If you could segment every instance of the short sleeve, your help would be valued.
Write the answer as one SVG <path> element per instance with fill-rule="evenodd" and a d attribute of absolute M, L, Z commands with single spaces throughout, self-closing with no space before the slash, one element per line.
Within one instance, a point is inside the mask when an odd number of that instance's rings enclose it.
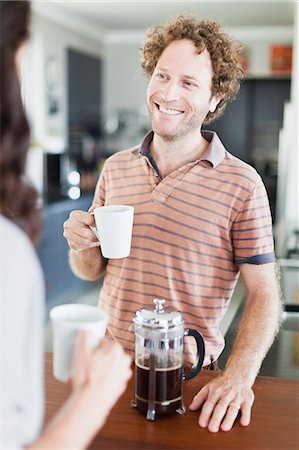
<path fill-rule="evenodd" d="M 255 186 L 250 192 L 234 219 L 231 230 L 232 239 L 234 250 L 234 254 L 235 264 L 238 266 L 245 263 L 252 264 L 261 264 L 273 262 L 275 259 L 272 230 L 272 224 L 271 215 L 267 193 L 263 183 L 259 176 Z"/>
<path fill-rule="evenodd" d="M 96 186 L 93 199 L 92 206 L 101 206 L 105 205 L 106 192 L 105 191 L 105 178 L 106 168 L 107 162 L 105 162 L 103 168 L 101 172 L 98 180 Z"/>

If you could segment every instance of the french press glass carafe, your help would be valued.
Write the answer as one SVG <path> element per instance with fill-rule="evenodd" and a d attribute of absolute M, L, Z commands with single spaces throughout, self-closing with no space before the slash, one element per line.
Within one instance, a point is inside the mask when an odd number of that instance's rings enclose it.
<path fill-rule="evenodd" d="M 147 420 L 154 420 L 156 415 L 168 414 L 173 412 L 184 413 L 185 409 L 182 396 L 182 381 L 190 379 L 198 374 L 204 361 L 205 349 L 203 337 L 198 331 L 184 328 L 184 319 L 179 311 L 164 311 L 164 299 L 154 299 L 155 309 L 151 310 L 142 309 L 137 311 L 134 318 L 135 344 L 135 396 L 133 405 L 146 414 Z M 190 335 L 195 338 L 197 346 L 197 361 L 189 372 L 184 373 L 184 337 Z"/>

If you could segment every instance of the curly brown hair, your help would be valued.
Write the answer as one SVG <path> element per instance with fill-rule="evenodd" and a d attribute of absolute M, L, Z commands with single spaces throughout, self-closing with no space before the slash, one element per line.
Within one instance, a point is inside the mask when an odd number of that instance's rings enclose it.
<path fill-rule="evenodd" d="M 0 212 L 23 229 L 29 237 L 33 243 L 37 243 L 41 226 L 41 217 L 37 207 L 37 192 L 25 178 L 25 168 L 30 136 L 29 125 L 24 111 L 15 60 L 16 52 L 22 43 L 28 39 L 29 35 L 30 5 L 28 1 L 0 1 L 0 18 L 1 22 L 0 35 L 1 65 L 0 104 L 1 125 L 0 142 Z"/>
<path fill-rule="evenodd" d="M 147 77 L 151 77 L 159 59 L 166 47 L 172 42 L 177 40 L 188 39 L 192 41 L 200 53 L 206 48 L 210 54 L 214 74 L 212 80 L 212 84 L 211 88 L 212 96 L 219 95 L 221 99 L 215 111 L 208 113 L 205 119 L 205 124 L 209 123 L 222 114 L 228 102 L 235 98 L 239 90 L 241 81 L 244 75 L 240 60 L 240 56 L 243 48 L 242 44 L 234 40 L 228 35 L 220 30 L 220 23 L 213 21 L 200 21 L 193 15 L 180 15 L 175 18 L 170 20 L 163 26 L 159 26 L 149 29 L 147 33 L 148 40 L 146 42 L 142 51 L 141 65 Z"/>

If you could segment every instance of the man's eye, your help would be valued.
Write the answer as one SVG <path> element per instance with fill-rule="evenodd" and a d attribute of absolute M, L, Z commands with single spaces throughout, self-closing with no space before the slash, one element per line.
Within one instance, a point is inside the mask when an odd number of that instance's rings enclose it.
<path fill-rule="evenodd" d="M 156 77 L 160 79 L 164 79 L 167 77 L 165 75 L 161 73 L 158 73 L 157 72 Z"/>
<path fill-rule="evenodd" d="M 197 87 L 197 84 L 195 82 L 189 81 L 184 81 L 184 84 L 189 87 Z"/>

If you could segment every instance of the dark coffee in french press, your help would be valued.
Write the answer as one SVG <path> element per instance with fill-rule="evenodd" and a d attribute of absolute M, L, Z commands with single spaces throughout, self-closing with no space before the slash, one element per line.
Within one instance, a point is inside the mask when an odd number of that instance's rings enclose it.
<path fill-rule="evenodd" d="M 176 366 L 164 368 L 155 368 L 155 394 L 156 414 L 167 414 L 178 411 L 182 406 L 182 392 L 183 372 L 183 368 L 180 364 Z M 135 380 L 136 388 L 136 404 L 137 408 L 144 412 L 147 412 L 148 404 L 149 382 L 149 376 L 150 372 L 149 365 L 149 361 L 144 361 L 140 360 L 136 362 L 136 376 Z"/>
<path fill-rule="evenodd" d="M 199 373 L 204 359 L 205 350 L 203 337 L 195 330 L 184 329 L 184 323 L 181 313 L 177 311 L 164 311 L 165 300 L 159 299 L 154 299 L 155 308 L 153 311 L 144 309 L 137 311 L 134 321 L 135 341 L 135 392 L 133 405 L 146 414 L 147 420 L 154 420 L 156 416 L 177 412 L 182 414 L 185 410 L 182 395 L 183 380 L 191 379 Z M 189 372 L 183 373 L 184 361 L 184 336 L 194 336 L 197 347 L 197 361 Z"/>

